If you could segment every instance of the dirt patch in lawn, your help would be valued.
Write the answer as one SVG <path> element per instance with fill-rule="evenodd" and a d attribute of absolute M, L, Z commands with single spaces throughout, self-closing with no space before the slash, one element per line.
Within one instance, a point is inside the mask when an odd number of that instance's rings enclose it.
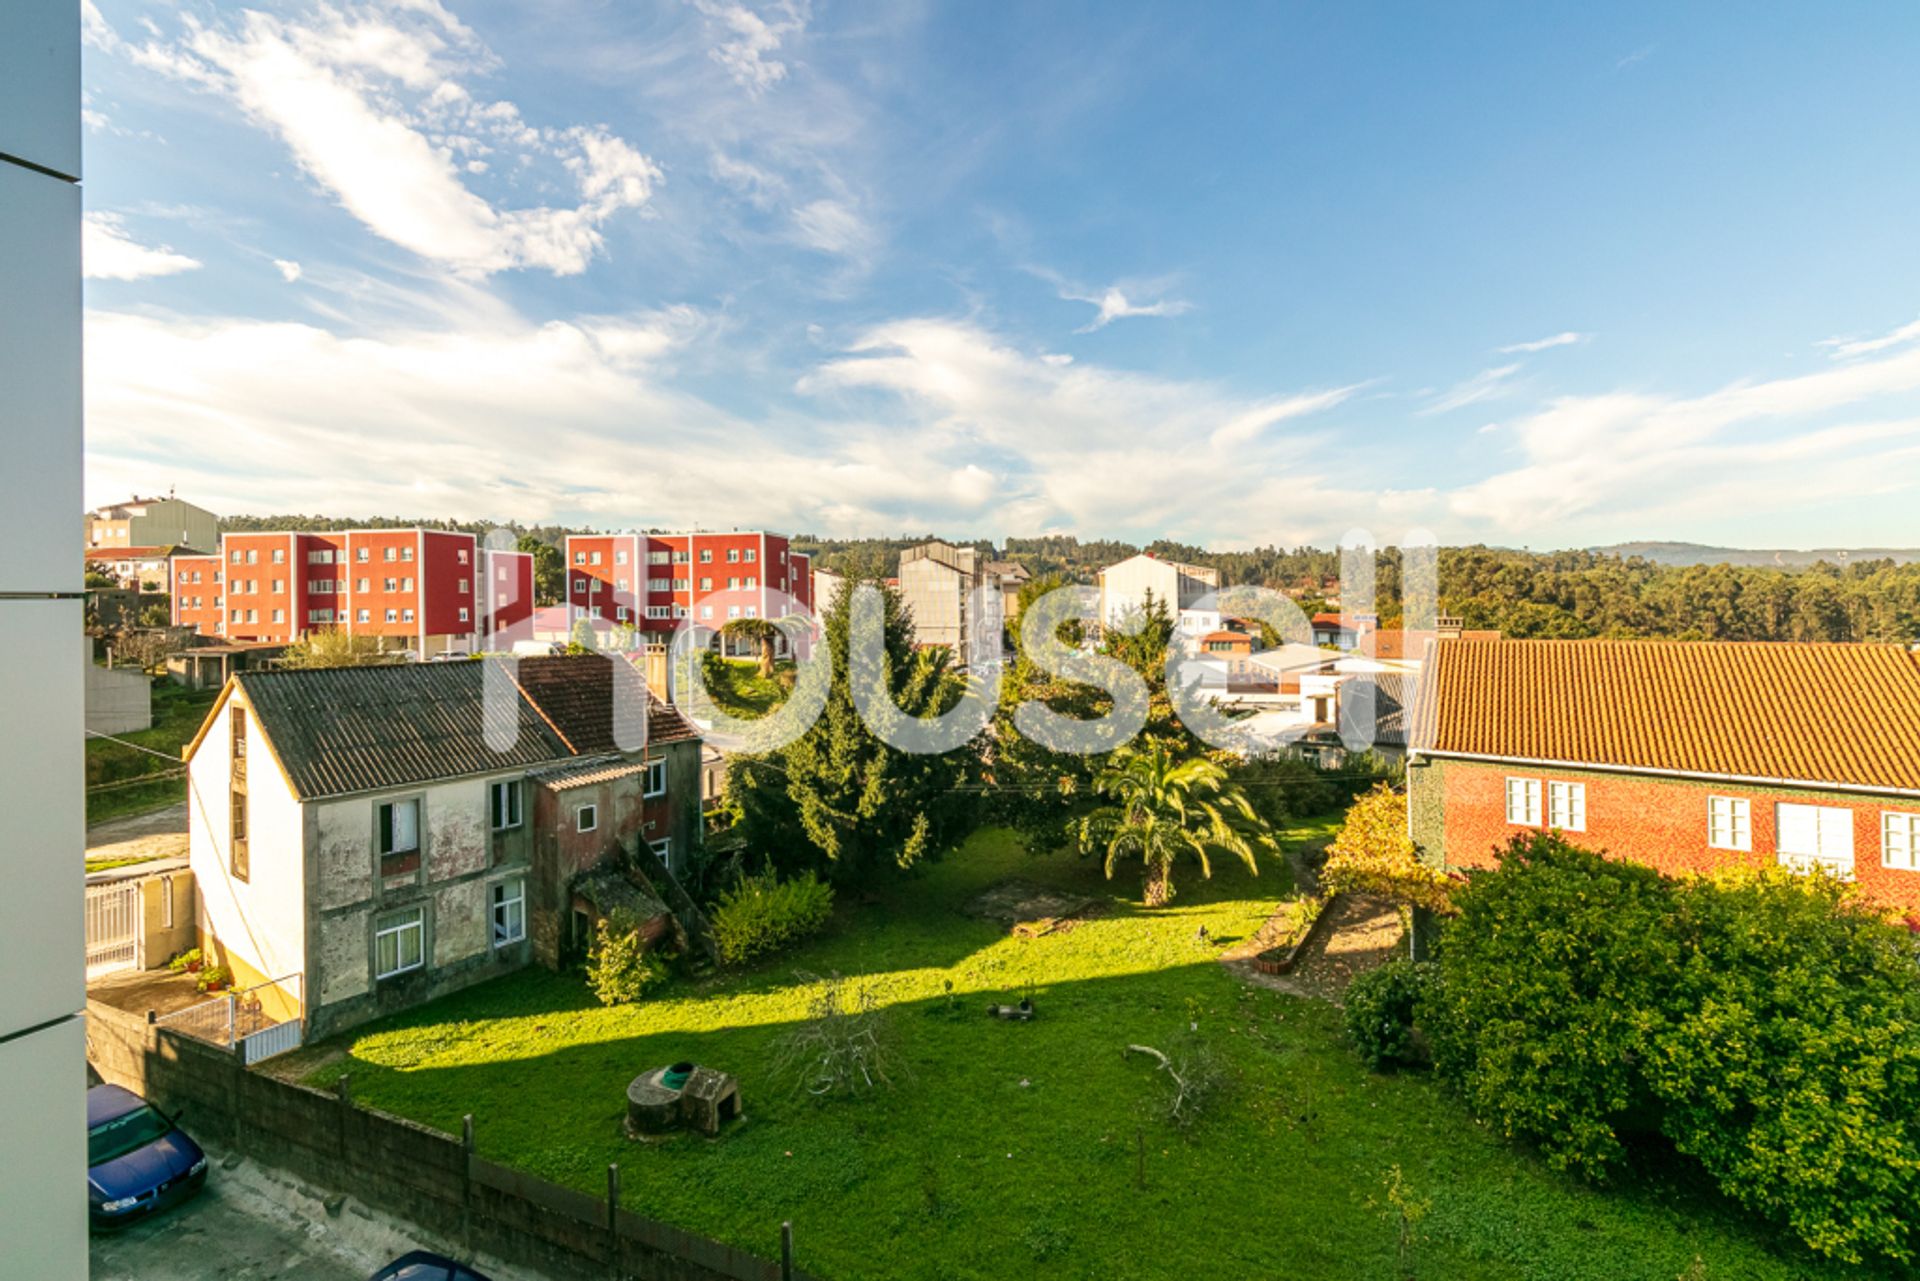
<path fill-rule="evenodd" d="M 1079 924 L 1103 913 L 1107 907 L 1101 900 L 1050 889 L 1020 878 L 1011 878 L 996 883 L 969 900 L 963 909 L 965 915 L 1002 924 L 1018 937 L 1031 938 L 1069 931 Z"/>
<path fill-rule="evenodd" d="M 1334 916 L 1288 975 L 1261 974 L 1252 963 L 1253 952 L 1238 948 L 1223 962 L 1246 982 L 1296 995 L 1340 1003 L 1352 978 L 1405 952 L 1405 930 L 1399 907 L 1385 900 L 1355 895 L 1342 897 L 1329 909 Z"/>

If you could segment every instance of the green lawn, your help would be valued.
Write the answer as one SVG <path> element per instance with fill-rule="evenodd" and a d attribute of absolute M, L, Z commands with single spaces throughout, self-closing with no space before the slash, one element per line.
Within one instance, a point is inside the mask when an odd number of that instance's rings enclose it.
<path fill-rule="evenodd" d="M 1214 961 L 1219 945 L 1252 932 L 1289 890 L 1278 861 L 1257 878 L 1224 865 L 1210 884 L 1187 872 L 1173 907 L 1149 915 L 1126 901 L 1136 882 L 1104 883 L 1096 866 L 1064 856 L 1028 859 L 1003 832 L 989 831 L 880 902 L 842 911 L 834 934 L 759 972 L 674 985 L 636 1007 L 597 1008 L 578 977 L 525 971 L 347 1037 L 348 1056 L 312 1073 L 316 1085 L 351 1070 L 356 1098 L 452 1132 L 471 1111 L 481 1153 L 589 1191 L 603 1190 L 606 1163 L 620 1162 L 627 1207 L 771 1255 L 781 1219 L 794 1220 L 800 1266 L 825 1277 L 853 1281 L 1046 1275 L 1112 1278 L 1384 1278 L 1396 1276 L 1395 1230 L 1379 1210 L 1384 1172 L 1397 1163 L 1415 1197 L 1431 1201 L 1411 1270 L 1422 1278 L 1788 1278 L 1838 1276 L 1746 1221 L 1677 1173 L 1648 1174 L 1605 1194 L 1566 1180 L 1483 1130 L 1429 1078 L 1370 1076 L 1347 1051 L 1334 1008 L 1243 985 Z M 820 1105 L 784 1094 L 770 1078 L 775 1040 L 808 1004 L 794 970 L 867 975 L 888 1004 L 908 1076 L 876 1099 Z M 640 1071 L 686 1057 L 739 1074 L 748 1120 L 717 1143 L 688 1137 L 644 1147 L 621 1137 L 625 1083 Z M 1069 932 L 1026 941 L 955 911 L 976 891 L 1008 875 L 1115 897 L 1115 911 Z M 1194 1025 L 1238 1078 L 1189 1135 L 1178 1134 L 1152 1112 L 1161 1083 L 1147 1062 L 1122 1057 L 1129 1041 L 1178 1050 Z M 985 1018 L 988 999 L 1014 999 L 1033 983 L 1040 1018 L 1024 1026 Z M 1291 836 L 1325 836 L 1326 824 Z"/>
<path fill-rule="evenodd" d="M 125 742 L 89 737 L 86 744 L 87 816 L 89 823 L 137 814 L 178 802 L 185 797 L 184 777 L 152 778 L 180 768 L 179 752 L 197 733 L 218 691 L 190 692 L 166 679 L 154 683 L 152 704 L 153 722 L 151 729 L 115 736 Z M 167 760 L 129 746 L 127 742 L 165 754 Z"/>
<path fill-rule="evenodd" d="M 777 678 L 780 669 L 792 669 L 792 662 L 784 661 L 776 664 L 776 677 L 761 677 L 757 660 L 723 658 L 711 671 L 709 694 L 722 710 L 736 717 L 755 719 L 766 715 L 783 702 L 787 692 Z"/>

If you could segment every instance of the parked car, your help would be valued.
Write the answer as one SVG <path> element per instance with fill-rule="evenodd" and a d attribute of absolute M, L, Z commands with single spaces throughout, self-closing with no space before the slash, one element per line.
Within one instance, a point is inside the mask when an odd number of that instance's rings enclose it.
<path fill-rule="evenodd" d="M 395 1260 L 371 1276 L 368 1281 L 489 1281 L 483 1275 L 455 1261 L 429 1251 L 413 1251 Z"/>
<path fill-rule="evenodd" d="M 170 1118 L 131 1091 L 108 1083 L 90 1088 L 87 1094 L 89 1212 L 91 1225 L 102 1228 L 118 1226 L 191 1197 L 205 1185 L 208 1161 L 203 1149 Z"/>

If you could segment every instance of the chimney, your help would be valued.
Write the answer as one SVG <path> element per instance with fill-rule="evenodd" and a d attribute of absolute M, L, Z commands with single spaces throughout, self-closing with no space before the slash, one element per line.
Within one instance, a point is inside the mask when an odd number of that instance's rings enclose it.
<path fill-rule="evenodd" d="M 668 647 L 664 642 L 651 641 L 646 643 L 642 660 L 642 672 L 648 688 L 653 695 L 670 704 L 675 702 L 675 695 L 670 678 L 668 656 Z"/>
<path fill-rule="evenodd" d="M 1463 633 L 1463 621 L 1457 616 L 1441 615 L 1436 617 L 1435 624 L 1436 639 L 1460 639 Z"/>

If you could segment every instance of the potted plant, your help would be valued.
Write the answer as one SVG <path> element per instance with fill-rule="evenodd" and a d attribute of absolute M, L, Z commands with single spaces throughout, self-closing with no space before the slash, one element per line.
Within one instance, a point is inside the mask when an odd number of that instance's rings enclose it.
<path fill-rule="evenodd" d="M 202 993 L 217 993 L 231 986 L 232 977 L 227 968 L 217 965 L 201 967 L 197 987 Z"/>

